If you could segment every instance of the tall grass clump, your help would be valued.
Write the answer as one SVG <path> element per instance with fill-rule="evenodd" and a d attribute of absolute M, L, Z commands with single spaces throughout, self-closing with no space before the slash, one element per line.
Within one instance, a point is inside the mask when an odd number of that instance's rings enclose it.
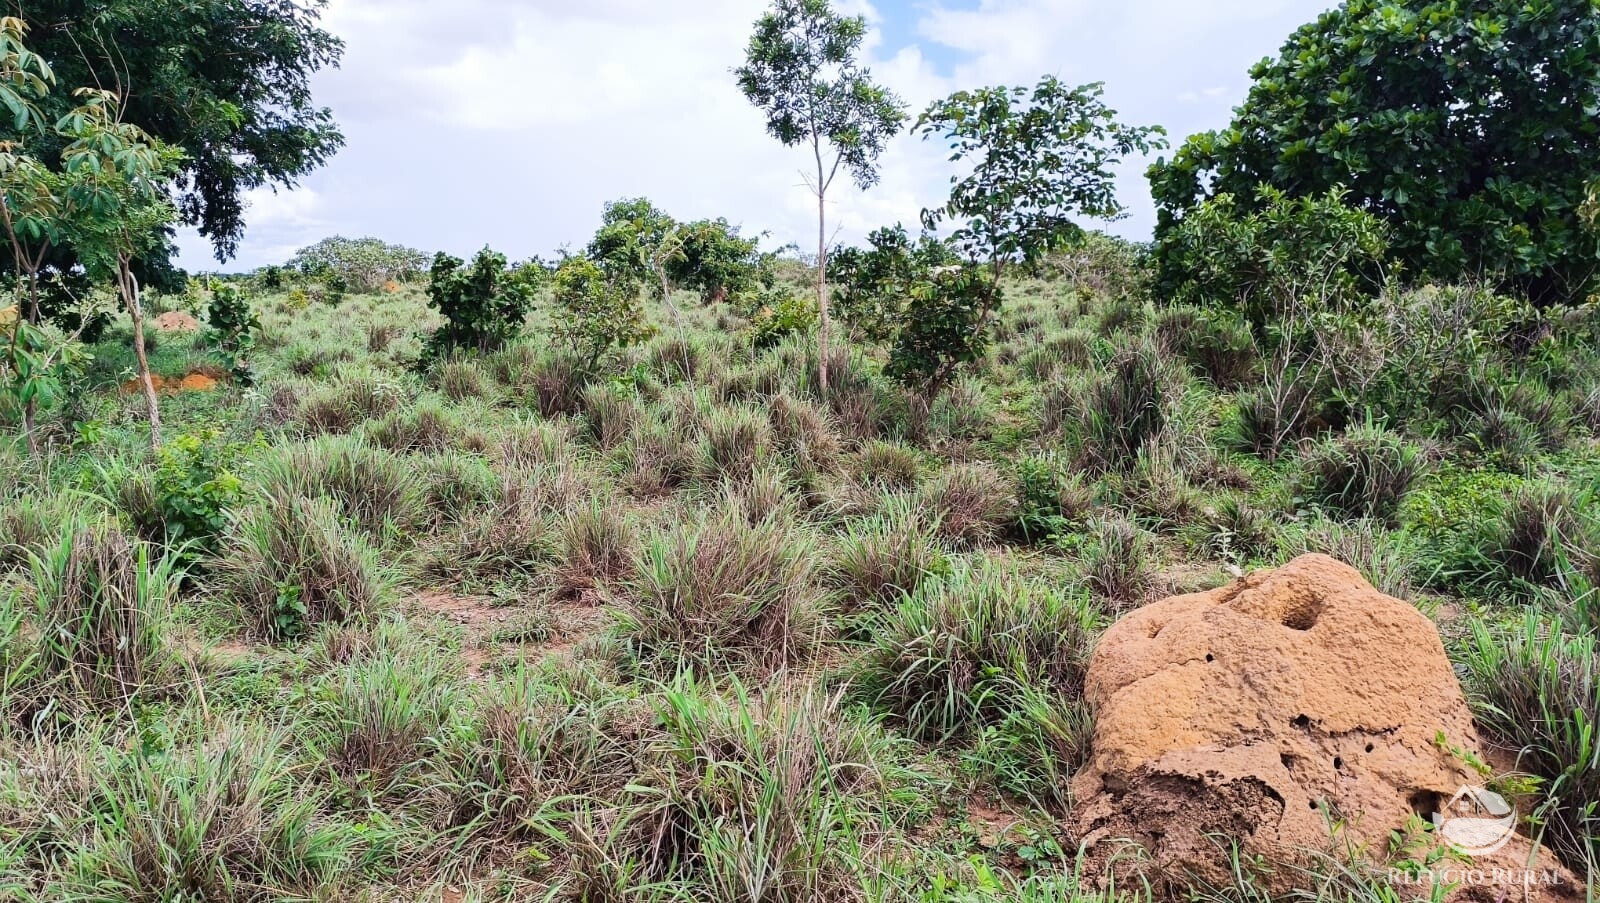
<path fill-rule="evenodd" d="M 394 580 L 380 553 L 364 535 L 344 528 L 338 508 L 329 500 L 279 492 L 234 515 L 220 558 L 212 564 L 219 595 L 239 608 L 254 634 L 276 640 L 296 638 L 322 623 L 338 624 L 372 615 L 390 599 Z"/>
<path fill-rule="evenodd" d="M 1111 362 L 1109 372 L 1089 388 L 1077 439 L 1084 464 L 1095 471 L 1129 470 L 1138 460 L 1140 451 L 1158 438 L 1168 426 L 1185 390 L 1183 379 L 1155 344 L 1147 341 L 1123 351 Z"/>
<path fill-rule="evenodd" d="M 671 670 L 682 662 L 702 669 L 728 668 L 770 672 L 810 658 L 822 639 L 826 594 L 817 584 L 813 540 L 780 521 L 770 519 L 753 526 L 736 511 L 711 512 L 698 522 L 659 531 L 648 539 L 622 592 L 620 632 L 643 665 Z"/>
<path fill-rule="evenodd" d="M 93 830 L 68 841 L 70 851 L 57 887 L 62 899 L 107 900 L 152 903 L 180 900 L 206 900 L 260 903 L 288 898 L 311 899 L 336 895 L 359 851 L 359 834 L 350 827 L 328 822 L 320 813 L 328 803 L 326 792 L 309 782 L 289 754 L 287 737 L 251 728 L 229 727 L 205 741 L 185 743 L 159 755 L 117 756 L 100 767 Z"/>
<path fill-rule="evenodd" d="M 988 464 L 963 464 L 948 468 L 921 489 L 919 497 L 923 506 L 935 516 L 938 535 L 947 542 L 958 547 L 974 547 L 993 540 L 1005 529 L 1015 524 L 1019 515 L 1018 490 L 1014 481 Z"/>
<path fill-rule="evenodd" d="M 1308 503 L 1334 516 L 1351 519 L 1372 518 L 1393 524 L 1403 499 L 1427 472 L 1429 463 L 1422 449 L 1397 434 L 1372 424 L 1366 424 L 1315 446 L 1306 453 L 1300 463 L 1301 474 L 1297 488 Z"/>
<path fill-rule="evenodd" d="M 582 599 L 619 581 L 627 572 L 635 556 L 638 539 L 633 523 L 619 506 L 596 499 L 560 517 L 560 560 L 557 568 L 560 580 L 559 595 L 571 599 Z"/>
<path fill-rule="evenodd" d="M 1160 575 L 1157 549 L 1149 533 L 1124 517 L 1112 515 L 1092 520 L 1089 525 L 1089 539 L 1084 552 L 1085 577 L 1089 587 L 1115 611 L 1126 611 L 1149 602 L 1160 592 L 1164 585 Z"/>
<path fill-rule="evenodd" d="M 1568 632 L 1546 613 L 1531 609 L 1519 623 L 1503 633 L 1477 622 L 1463 660 L 1478 722 L 1507 747 L 1520 752 L 1519 766 L 1545 779 L 1540 813 L 1548 825 L 1544 842 L 1556 848 L 1575 869 L 1587 868 L 1592 878 L 1600 858 L 1600 729 L 1600 645 L 1597 634 Z"/>
<path fill-rule="evenodd" d="M 1524 595 L 1535 588 L 1559 588 L 1573 572 L 1581 574 L 1595 570 L 1600 560 L 1600 523 L 1593 511 L 1600 498 L 1593 492 L 1576 493 L 1558 483 L 1539 483 L 1519 489 L 1497 515 L 1486 518 L 1466 555 L 1469 569 L 1477 573 L 1477 583 Z"/>
<path fill-rule="evenodd" d="M 268 499 L 296 496 L 327 499 L 339 513 L 375 540 L 384 540 L 420 525 L 427 515 L 417 467 L 401 456 L 358 440 L 338 437 L 326 437 L 279 448 L 260 462 L 255 475 Z"/>
<path fill-rule="evenodd" d="M 969 739 L 1010 716 L 1025 700 L 1027 687 L 1040 687 L 1069 698 L 1081 695 L 1097 619 L 1087 599 L 1067 595 L 990 566 L 960 569 L 941 579 L 924 581 L 910 597 L 880 618 L 867 633 L 873 638 L 851 670 L 853 693 L 916 739 L 934 742 Z"/>
<path fill-rule="evenodd" d="M 837 541 L 828 571 L 831 584 L 840 592 L 842 605 L 849 611 L 873 611 L 891 606 L 918 588 L 925 579 L 942 569 L 944 560 L 937 546 L 938 521 L 912 499 L 897 497 L 875 516 L 853 523 Z"/>
<path fill-rule="evenodd" d="M 6 708 L 30 721 L 36 729 L 54 719 L 71 718 L 90 710 L 119 705 L 162 688 L 176 660 L 167 637 L 180 577 L 170 556 L 153 556 L 149 545 L 129 538 L 110 522 L 71 521 L 61 526 L 57 539 L 31 558 L 30 574 L 21 588 L 10 592 L 2 613 L 5 650 L 1 654 Z"/>

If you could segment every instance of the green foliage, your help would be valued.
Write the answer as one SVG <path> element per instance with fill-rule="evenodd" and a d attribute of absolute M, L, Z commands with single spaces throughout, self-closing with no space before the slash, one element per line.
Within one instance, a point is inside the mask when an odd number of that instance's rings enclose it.
<path fill-rule="evenodd" d="M 348 239 L 341 236 L 333 236 L 300 250 L 285 264 L 286 268 L 298 271 L 308 278 L 325 282 L 336 292 L 352 291 L 362 295 L 377 292 L 390 282 L 410 282 L 419 279 L 428 266 L 428 256 L 421 251 L 384 242 L 375 238 Z"/>
<path fill-rule="evenodd" d="M 261 323 L 251 304 L 251 299 L 241 287 L 228 283 L 214 283 L 211 288 L 211 297 L 207 316 L 216 346 L 228 361 L 230 370 L 237 381 L 248 386 L 254 379 L 248 358 L 255 346 Z"/>
<path fill-rule="evenodd" d="M 834 154 L 833 172 L 844 166 L 861 189 L 877 182 L 876 161 L 887 141 L 897 133 L 906 118 L 898 97 L 871 82 L 869 73 L 855 59 L 866 32 L 866 18 L 842 16 L 834 11 L 827 0 L 776 0 L 757 23 L 747 50 L 746 63 L 734 71 L 740 88 L 751 102 L 767 116 L 767 132 L 786 146 L 811 145 L 818 153 L 819 184 L 812 187 L 821 195 L 833 177 L 823 171 L 821 147 L 826 143 Z"/>
<path fill-rule="evenodd" d="M 1509 748 L 1521 749 L 1523 766 L 1545 779 L 1539 810 L 1534 814 L 1548 828 L 1542 840 L 1563 853 L 1568 862 L 1580 866 L 1600 861 L 1600 719 L 1600 646 L 1594 633 L 1568 633 L 1545 612 L 1534 609 L 1502 635 L 1478 623 L 1463 659 L 1478 721 Z"/>
<path fill-rule="evenodd" d="M 1600 126 L 1584 101 L 1600 91 L 1600 10 L 1587 0 L 1493 0 L 1468 7 L 1449 0 L 1355 0 L 1325 14 L 1290 37 L 1279 58 L 1262 61 L 1250 72 L 1255 83 L 1229 129 L 1192 136 L 1170 161 L 1159 161 L 1150 171 L 1159 211 L 1158 239 L 1165 244 L 1208 199 L 1229 196 L 1254 211 L 1277 202 L 1255 192 L 1262 183 L 1303 198 L 1315 198 L 1339 187 L 1349 190 L 1353 204 L 1387 221 L 1394 231 L 1393 251 L 1411 272 L 1443 280 L 1492 273 L 1541 304 L 1587 298 L 1596 266 L 1596 235 L 1580 222 L 1579 212 L 1600 155 Z"/>
<path fill-rule="evenodd" d="M 750 338 L 753 347 L 759 350 L 766 350 L 776 346 L 791 337 L 807 334 L 816 326 L 817 312 L 814 301 L 789 294 L 784 294 L 763 305 L 755 311 L 751 319 Z"/>
<path fill-rule="evenodd" d="M 222 441 L 214 430 L 182 435 L 163 445 L 157 454 L 155 470 L 148 475 L 113 471 L 106 478 L 114 483 L 137 530 L 145 539 L 166 543 L 184 562 L 194 562 L 217 552 L 229 511 L 240 502 L 244 485 L 236 473 L 246 449 L 239 444 Z"/>
<path fill-rule="evenodd" d="M 648 285 L 663 298 L 677 287 L 693 290 L 710 303 L 732 300 L 739 307 L 749 307 L 759 296 L 764 285 L 771 281 L 766 258 L 757 251 L 759 240 L 742 238 L 736 229 L 722 219 L 680 223 L 642 197 L 607 203 L 600 228 L 589 244 L 586 255 L 617 281 Z"/>
<path fill-rule="evenodd" d="M 446 318 L 446 323 L 429 339 L 428 350 L 434 357 L 452 348 L 489 352 L 500 348 L 519 335 L 532 304 L 543 270 L 536 266 L 508 267 L 504 256 L 485 247 L 467 267 L 462 260 L 440 253 L 433 259 L 428 290 L 431 305 Z"/>
<path fill-rule="evenodd" d="M 1101 83 L 1070 88 L 1048 75 L 1033 88 L 994 87 L 958 92 L 933 104 L 919 117 L 915 128 L 924 138 L 937 137 L 950 147 L 952 162 L 973 161 L 973 172 L 955 182 L 947 205 L 923 213 L 925 227 L 931 232 L 944 222 L 957 223 L 951 240 L 967 259 L 992 263 L 1019 262 L 1031 266 L 1083 234 L 1073 216 L 1116 219 L 1124 212 L 1115 197 L 1114 169 L 1125 157 L 1165 146 L 1162 128 L 1129 126 L 1117 121 L 1116 112 L 1104 105 Z"/>
<path fill-rule="evenodd" d="M 946 243 L 926 233 L 913 242 L 902 225 L 874 230 L 867 237 L 868 247 L 835 248 L 829 255 L 834 276 L 833 299 L 841 318 L 866 340 L 881 343 L 891 341 L 906 322 L 908 302 L 913 286 L 930 279 L 934 269 L 959 264 L 959 258 Z"/>
<path fill-rule="evenodd" d="M 988 350 L 990 316 L 1001 300 L 1001 290 L 975 265 L 936 269 L 911 286 L 903 319 L 891 345 L 884 375 L 919 391 L 926 400 L 937 398 L 957 375 L 961 367 L 980 361 Z"/>
<path fill-rule="evenodd" d="M 1157 252 L 1162 288 L 1174 303 L 1203 307 L 1226 306 L 1239 310 L 1262 336 L 1276 329 L 1305 329 L 1304 314 L 1349 310 L 1376 291 L 1388 257 L 1389 229 L 1374 214 L 1347 204 L 1345 191 L 1335 188 L 1322 195 L 1292 197 L 1268 186 L 1253 191 L 1251 204 L 1232 194 L 1219 194 L 1194 206 L 1164 230 Z"/>
<path fill-rule="evenodd" d="M 650 338 L 655 332 L 644 320 L 643 311 L 638 301 L 638 285 L 630 281 L 620 281 L 606 273 L 598 264 L 586 257 L 573 257 L 563 262 L 554 275 L 554 303 L 552 318 L 556 336 L 570 345 L 592 371 L 609 352 L 625 349 Z"/>
<path fill-rule="evenodd" d="M 53 63 L 58 81 L 66 85 L 123 85 L 132 87 L 125 111 L 126 123 L 187 151 L 177 198 L 185 223 L 198 226 L 223 258 L 233 255 L 245 227 L 244 192 L 267 185 L 288 186 L 326 161 L 344 143 L 328 109 L 315 106 L 308 87 L 313 73 L 339 63 L 343 42 L 318 26 L 319 5 L 259 3 L 247 0 L 108 0 L 88 10 L 75 0 L 31 0 L 22 14 L 36 28 L 35 51 Z M 63 117 L 73 102 L 59 95 L 43 105 L 46 120 Z M 162 260 L 170 253 L 164 243 L 153 251 Z"/>

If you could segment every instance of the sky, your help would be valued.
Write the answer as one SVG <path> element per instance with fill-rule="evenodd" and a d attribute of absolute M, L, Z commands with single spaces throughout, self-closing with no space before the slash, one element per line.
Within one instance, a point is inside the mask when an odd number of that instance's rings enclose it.
<path fill-rule="evenodd" d="M 765 248 L 816 242 L 816 202 L 801 178 L 807 151 L 785 148 L 766 134 L 762 115 L 740 93 L 732 77 L 764 0 L 330 0 L 323 24 L 347 43 L 343 65 L 314 77 L 315 100 L 332 108 L 348 140 L 342 152 L 292 190 L 250 192 L 247 232 L 236 259 L 219 266 L 205 240 L 189 232 L 179 234 L 180 264 L 193 271 L 244 270 L 285 261 L 298 249 L 330 235 L 372 236 L 418 248 L 467 255 L 488 244 L 516 259 L 586 244 L 607 201 L 643 195 L 682 221 L 723 216 L 749 234 L 767 233 Z M 905 99 L 913 114 L 953 91 L 991 85 L 1031 85 L 1048 73 L 1072 84 L 1104 81 L 1107 101 L 1129 124 L 1165 126 L 1174 146 L 1195 132 L 1224 127 L 1247 92 L 1249 67 L 1276 52 L 1291 32 L 1332 5 L 1323 0 L 834 0 L 837 9 L 866 16 L 871 26 L 863 55 L 875 78 Z M 921 210 L 944 202 L 953 170 L 939 144 L 902 133 L 881 157 L 882 181 L 864 193 L 841 178 L 829 196 L 829 238 L 851 244 L 879 225 L 916 224 Z M 1130 160 L 1119 170 L 1118 193 L 1129 214 L 1119 222 L 1087 224 L 1135 239 L 1148 239 L 1155 219 L 1141 160 Z"/>

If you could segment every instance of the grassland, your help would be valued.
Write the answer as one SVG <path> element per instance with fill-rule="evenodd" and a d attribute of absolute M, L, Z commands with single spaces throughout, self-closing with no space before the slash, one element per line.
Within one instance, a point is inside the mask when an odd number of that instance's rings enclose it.
<path fill-rule="evenodd" d="M 1080 688 L 1096 635 L 1122 613 L 1168 593 L 1204 589 L 1311 549 L 1335 554 L 1436 619 L 1480 717 L 1541 820 L 1534 829 L 1576 869 L 1592 868 L 1600 787 L 1600 671 L 1595 654 L 1600 576 L 1600 315 L 1591 310 L 1501 315 L 1473 288 L 1420 288 L 1324 327 L 1325 342 L 1291 366 L 1262 352 L 1248 327 L 1199 311 L 1159 306 L 1118 268 L 1079 260 L 1014 284 L 989 357 L 930 405 L 884 378 L 873 349 L 848 343 L 828 362 L 833 389 L 823 397 L 807 335 L 756 350 L 734 313 L 681 296 L 681 320 L 653 310 L 659 335 L 592 374 L 551 341 L 537 313 L 523 339 L 496 353 L 415 365 L 435 318 L 419 288 L 306 305 L 287 293 L 262 293 L 253 384 L 165 395 L 166 449 L 148 453 L 124 330 L 109 330 L 40 457 L 0 448 L 0 900 L 348 900 L 1067 901 L 1149 896 L 1144 888 L 1093 891 L 1062 828 L 1093 725 Z M 1306 900 L 1398 900 L 1378 869 L 1336 861 L 1304 881 Z M 166 377 L 227 372 L 205 333 L 156 336 L 155 372 Z M 1237 884 L 1202 897 L 1265 900 L 1243 868 Z"/>

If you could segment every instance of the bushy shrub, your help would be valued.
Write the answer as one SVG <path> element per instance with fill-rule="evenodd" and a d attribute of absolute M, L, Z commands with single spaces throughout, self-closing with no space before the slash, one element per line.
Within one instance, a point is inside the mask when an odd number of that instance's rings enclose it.
<path fill-rule="evenodd" d="M 431 267 L 428 291 L 431 304 L 447 321 L 428 341 L 429 355 L 437 356 L 451 349 L 464 349 L 488 352 L 504 346 L 520 333 L 544 271 L 534 264 L 510 269 L 504 256 L 485 247 L 468 266 L 461 260 L 442 253 L 435 256 Z"/>
<path fill-rule="evenodd" d="M 985 727 L 1001 723 L 1024 703 L 1029 685 L 1070 698 L 1081 694 L 1096 622 L 1088 600 L 1071 597 L 991 567 L 957 570 L 943 579 L 925 580 L 903 604 L 881 616 L 866 633 L 872 641 L 852 668 L 852 691 L 912 736 L 925 742 L 975 738 Z"/>
<path fill-rule="evenodd" d="M 1024 539 L 1030 542 L 1040 542 L 1080 526 L 1092 508 L 1095 498 L 1093 489 L 1086 484 L 1082 475 L 1057 454 L 1040 454 L 1020 459 L 1017 465 L 1017 481 L 1019 498 L 1018 529 Z"/>
<path fill-rule="evenodd" d="M 221 440 L 215 431 L 183 434 L 168 440 L 156 454 L 156 465 L 152 471 L 131 471 L 115 466 L 101 476 L 117 495 L 119 505 L 143 539 L 164 544 L 179 551 L 183 560 L 191 563 L 216 552 L 219 538 L 227 523 L 227 512 L 241 501 L 244 484 L 235 472 L 241 465 L 245 447 Z"/>
<path fill-rule="evenodd" d="M 654 334 L 654 328 L 646 324 L 638 299 L 638 283 L 616 280 L 587 257 L 573 257 L 565 261 L 555 273 L 553 323 L 557 338 L 569 344 L 576 355 L 585 362 L 586 369 L 593 370 L 609 352 L 630 347 L 646 340 Z"/>
<path fill-rule="evenodd" d="M 1423 451 L 1400 435 L 1372 424 L 1366 424 L 1311 448 L 1300 462 L 1299 492 L 1308 503 L 1333 515 L 1346 518 L 1374 518 L 1393 523 L 1404 498 L 1427 471 L 1429 463 Z"/>
<path fill-rule="evenodd" d="M 622 620 L 621 632 L 642 664 L 653 670 L 671 670 L 683 663 L 703 669 L 732 668 L 768 672 L 799 663 L 814 654 L 823 634 L 826 596 L 818 585 L 811 540 L 775 520 L 752 526 L 735 511 L 712 512 L 699 522 L 656 532 L 646 542 L 620 600 Z"/>
<path fill-rule="evenodd" d="M 219 595 L 239 608 L 253 633 L 274 640 L 297 638 L 318 625 L 342 623 L 374 614 L 391 598 L 392 571 L 383 564 L 380 552 L 362 535 L 345 529 L 336 503 L 324 498 L 308 498 L 281 489 L 266 496 L 261 503 L 235 513 L 220 557 L 211 565 Z"/>
<path fill-rule="evenodd" d="M 1175 307 L 1162 312 L 1156 326 L 1157 339 L 1163 349 L 1182 358 L 1201 376 L 1222 390 L 1234 389 L 1248 384 L 1255 375 L 1260 362 L 1259 354 L 1248 323 L 1238 316 L 1222 311 Z"/>
<path fill-rule="evenodd" d="M 1261 335 L 1309 302 L 1317 310 L 1347 310 L 1377 288 L 1388 256 L 1389 229 L 1371 213 L 1346 204 L 1343 191 L 1297 198 L 1264 186 L 1252 205 L 1225 193 L 1203 201 L 1175 222 L 1164 222 L 1158 253 L 1163 294 L 1177 303 L 1201 307 L 1225 305 L 1238 309 Z"/>

